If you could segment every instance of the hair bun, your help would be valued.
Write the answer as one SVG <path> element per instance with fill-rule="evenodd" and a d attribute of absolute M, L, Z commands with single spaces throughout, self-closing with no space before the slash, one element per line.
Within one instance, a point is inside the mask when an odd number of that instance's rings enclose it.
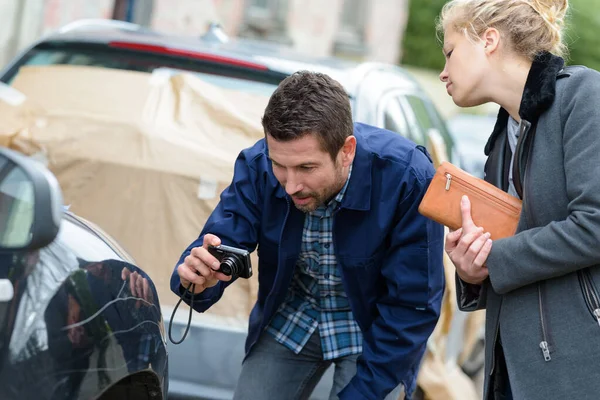
<path fill-rule="evenodd" d="M 529 0 L 529 2 L 534 9 L 549 23 L 553 25 L 558 24 L 562 24 L 567 12 L 568 8 L 568 0 Z"/>

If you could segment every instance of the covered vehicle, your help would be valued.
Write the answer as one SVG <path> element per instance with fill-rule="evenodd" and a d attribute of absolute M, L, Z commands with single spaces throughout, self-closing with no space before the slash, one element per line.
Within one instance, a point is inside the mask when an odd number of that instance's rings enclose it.
<path fill-rule="evenodd" d="M 107 69 L 94 67 L 57 65 L 24 67 L 13 83 L 12 89 L 24 95 L 26 100 L 16 107 L 6 102 L 0 104 L 0 112 L 14 115 L 15 126 L 21 126 L 10 138 L 9 145 L 46 163 L 60 183 L 66 203 L 72 211 L 92 221 L 97 221 L 129 251 L 154 281 L 164 307 L 173 306 L 178 299 L 169 291 L 169 281 L 174 262 L 190 237 L 195 237 L 233 175 L 233 164 L 238 152 L 254 143 L 263 134 L 259 119 L 255 118 L 265 106 L 268 99 L 266 95 L 240 92 L 219 87 L 190 74 L 168 69 L 159 69 L 152 73 Z M 218 315 L 242 319 L 247 318 L 251 301 L 248 297 L 250 281 L 239 281 L 228 295 L 232 300 L 226 300 L 210 311 Z"/>

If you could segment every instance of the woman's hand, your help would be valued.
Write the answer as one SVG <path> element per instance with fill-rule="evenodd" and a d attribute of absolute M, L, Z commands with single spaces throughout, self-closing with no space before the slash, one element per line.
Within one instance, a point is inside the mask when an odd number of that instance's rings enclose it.
<path fill-rule="evenodd" d="M 467 196 L 463 196 L 461 203 L 462 225 L 460 229 L 451 232 L 446 236 L 445 249 L 448 255 L 454 264 L 460 278 L 465 282 L 477 285 L 481 284 L 488 276 L 488 269 L 484 266 L 492 247 L 492 241 L 489 233 L 484 233 L 482 228 L 475 225 L 471 216 L 471 207 L 470 202 Z"/>

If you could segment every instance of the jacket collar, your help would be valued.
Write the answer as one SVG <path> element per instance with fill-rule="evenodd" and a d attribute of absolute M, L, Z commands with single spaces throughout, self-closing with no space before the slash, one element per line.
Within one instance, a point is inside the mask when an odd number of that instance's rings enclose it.
<path fill-rule="evenodd" d="M 519 112 L 519 116 L 523 119 L 531 123 L 535 123 L 543 112 L 547 110 L 552 104 L 555 98 L 557 77 L 564 66 L 564 59 L 547 52 L 542 52 L 535 57 L 528 75 L 522 97 Z M 485 147 L 485 155 L 489 155 L 495 141 L 498 136 L 504 132 L 509 116 L 508 112 L 504 109 L 500 108 L 494 129 Z"/>
<path fill-rule="evenodd" d="M 371 171 L 372 161 L 370 152 L 364 147 L 363 143 L 364 137 L 361 135 L 357 135 L 355 129 L 355 136 L 357 141 L 355 158 L 353 162 L 352 173 L 350 177 L 344 198 L 341 205 L 343 208 L 364 211 L 370 209 L 371 189 Z"/>

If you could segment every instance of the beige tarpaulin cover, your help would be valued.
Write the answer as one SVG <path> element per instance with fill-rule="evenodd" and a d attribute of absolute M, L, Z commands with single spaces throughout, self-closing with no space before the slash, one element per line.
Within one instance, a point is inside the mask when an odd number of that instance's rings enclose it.
<path fill-rule="evenodd" d="M 260 119 L 269 98 L 213 86 L 191 74 L 159 71 L 152 74 L 87 67 L 50 66 L 22 68 L 12 86 L 26 96 L 0 92 L 0 145 L 9 146 L 28 154 L 42 155 L 60 182 L 65 200 L 74 212 L 93 222 L 118 240 L 155 282 L 162 305 L 174 305 L 178 298 L 169 291 L 169 279 L 180 253 L 197 236 L 218 200 L 218 196 L 232 178 L 234 161 L 240 150 L 251 145 L 263 136 Z M 441 318 L 430 340 L 418 381 L 428 399 L 476 399 L 474 385 L 456 365 L 449 365 L 444 356 L 447 336 L 455 310 L 454 266 L 445 256 L 447 284 Z M 256 268 L 252 280 L 238 280 L 208 312 L 217 315 L 237 318 L 245 324 L 256 295 L 258 272 Z M 439 139 L 431 132 L 432 143 L 428 146 L 437 164 L 446 156 Z M 479 317 L 467 331 L 465 351 L 471 347 L 482 323 Z"/>
<path fill-rule="evenodd" d="M 235 160 L 240 150 L 251 145 L 263 136 L 260 118 L 267 102 L 267 97 L 218 88 L 188 73 L 171 74 L 160 70 L 154 74 L 89 67 L 65 66 L 23 67 L 12 85 L 28 98 L 16 114 L 7 112 L 8 104 L 0 102 L 0 115 L 13 115 L 0 128 L 0 138 L 6 146 L 11 139 L 11 146 L 29 154 L 43 148 L 50 168 L 58 178 L 66 203 L 72 211 L 95 223 L 120 242 L 154 281 L 163 305 L 174 305 L 178 298 L 168 290 L 170 275 L 181 253 L 198 235 L 208 216 L 218 201 L 219 194 L 231 180 Z M 254 301 L 256 275 L 252 281 L 240 280 L 227 290 L 223 300 L 210 309 L 210 313 L 247 320 L 248 312 Z M 15 130 L 20 124 L 27 127 L 16 134 Z"/>

